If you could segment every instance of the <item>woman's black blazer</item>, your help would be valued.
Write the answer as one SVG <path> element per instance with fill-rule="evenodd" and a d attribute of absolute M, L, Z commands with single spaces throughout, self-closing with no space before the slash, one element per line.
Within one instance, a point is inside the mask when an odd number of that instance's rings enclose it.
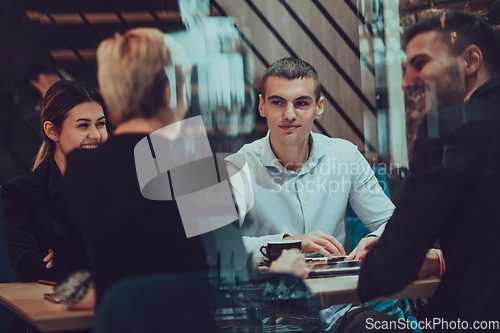
<path fill-rule="evenodd" d="M 46 158 L 33 172 L 17 177 L 1 186 L 0 190 L 3 202 L 3 212 L 6 250 L 16 275 L 21 282 L 33 282 L 39 279 L 54 281 L 58 273 L 57 264 L 48 270 L 43 259 L 52 247 L 52 229 L 55 217 L 59 208 L 63 177 L 53 158 Z"/>

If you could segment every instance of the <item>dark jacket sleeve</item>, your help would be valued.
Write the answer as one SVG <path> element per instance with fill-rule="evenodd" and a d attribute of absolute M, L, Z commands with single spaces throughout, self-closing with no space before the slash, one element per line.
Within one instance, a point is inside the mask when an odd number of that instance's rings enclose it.
<path fill-rule="evenodd" d="M 38 243 L 31 211 L 23 194 L 23 190 L 19 183 L 13 182 L 8 182 L 1 187 L 1 192 L 3 203 L 3 209 L 5 240 L 7 253 L 15 273 L 21 282 L 33 282 L 39 279 L 48 280 L 54 280 L 57 274 L 55 268 L 47 269 L 46 264 L 43 260 L 49 252 L 41 252 Z"/>
<path fill-rule="evenodd" d="M 63 210 L 57 216 L 54 226 L 54 262 L 61 266 L 55 281 L 60 282 L 65 280 L 74 273 L 81 270 L 85 270 L 89 267 L 87 262 L 85 249 L 78 231 L 75 227 L 71 225 Z"/>
<path fill-rule="evenodd" d="M 72 154 L 67 158 L 68 166 L 65 177 L 65 182 L 61 199 L 61 204 L 56 217 L 53 228 L 54 254 L 54 261 L 60 268 L 55 281 L 60 282 L 65 280 L 70 276 L 76 272 L 89 269 L 87 256 L 79 230 L 72 222 L 69 215 L 68 206 L 68 194 L 74 186 L 73 179 L 74 172 L 72 172 L 74 167 L 70 167 L 73 163 Z"/>
<path fill-rule="evenodd" d="M 417 278 L 428 249 L 432 247 L 446 223 L 461 200 L 460 195 L 467 190 L 467 185 L 462 176 L 436 171 L 431 174 L 416 176 L 410 176 L 405 183 L 400 200 L 393 215 L 387 224 L 386 228 L 379 241 L 368 254 L 361 268 L 358 286 L 358 291 L 361 301 L 365 302 L 379 296 L 393 294 L 401 290 Z M 437 182 L 441 186 L 434 186 Z"/>
<path fill-rule="evenodd" d="M 379 296 L 396 293 L 416 279 L 429 248 L 444 234 L 449 235 L 457 214 L 467 203 L 468 193 L 473 193 L 479 172 L 471 172 L 471 159 L 474 165 L 479 160 L 470 157 L 477 148 L 469 147 L 469 142 L 480 142 L 472 134 L 478 131 L 465 132 L 469 129 L 465 126 L 460 133 L 446 132 L 439 137 L 430 138 L 423 135 L 423 140 L 419 141 L 410 165 L 411 175 L 406 179 L 393 215 L 387 224 L 384 232 L 379 241 L 368 254 L 361 268 L 358 286 L 358 293 L 362 301 L 367 301 Z"/>

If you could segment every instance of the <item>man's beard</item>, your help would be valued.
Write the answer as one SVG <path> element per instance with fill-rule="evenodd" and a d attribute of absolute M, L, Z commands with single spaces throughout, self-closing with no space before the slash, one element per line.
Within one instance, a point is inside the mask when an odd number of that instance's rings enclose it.
<path fill-rule="evenodd" d="M 450 67 L 445 76 L 443 76 L 443 80 L 436 82 L 436 93 L 437 109 L 441 110 L 464 102 L 466 95 L 465 87 L 463 86 L 463 82 L 461 82 L 461 78 L 459 69 L 457 63 L 453 63 Z M 432 108 L 434 109 L 436 105 Z"/>

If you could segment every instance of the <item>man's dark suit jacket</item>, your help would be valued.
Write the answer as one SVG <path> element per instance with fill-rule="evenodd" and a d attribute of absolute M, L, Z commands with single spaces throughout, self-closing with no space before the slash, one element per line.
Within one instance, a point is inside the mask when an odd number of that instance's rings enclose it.
<path fill-rule="evenodd" d="M 55 281 L 58 273 L 57 264 L 48 270 L 43 259 L 53 247 L 51 240 L 54 220 L 60 205 L 60 200 L 63 178 L 53 158 L 46 158 L 33 172 L 17 177 L 0 187 L 3 203 L 4 225 L 6 246 L 8 255 L 16 275 L 21 282 L 33 282 L 39 279 Z"/>
<path fill-rule="evenodd" d="M 471 326 L 474 320 L 500 319 L 500 219 L 499 215 L 500 197 L 500 80 L 491 80 L 475 91 L 468 102 L 445 110 L 429 113 L 421 124 L 410 168 L 411 174 L 404 184 L 397 207 L 380 240 L 369 253 L 361 269 L 358 290 L 361 300 L 365 301 L 380 295 L 387 295 L 400 290 L 417 278 L 418 273 L 427 251 L 438 238 L 446 264 L 446 271 L 437 290 L 423 314 L 424 318 L 442 318 L 446 320 L 468 320 Z"/>

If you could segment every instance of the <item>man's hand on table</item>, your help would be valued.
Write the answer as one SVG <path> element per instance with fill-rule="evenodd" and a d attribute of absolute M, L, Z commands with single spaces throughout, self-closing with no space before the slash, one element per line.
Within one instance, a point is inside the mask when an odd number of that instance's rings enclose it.
<path fill-rule="evenodd" d="M 271 263 L 269 271 L 276 273 L 283 273 L 287 274 L 294 275 L 302 279 L 308 278 L 308 272 L 306 268 L 306 264 L 304 256 L 296 249 L 292 249 L 290 250 L 283 250 L 283 251 L 280 257 Z"/>
<path fill-rule="evenodd" d="M 53 259 L 52 261 L 53 255 L 53 250 L 51 249 L 49 249 L 49 252 L 47 256 L 45 257 L 44 257 L 43 261 L 47 263 L 46 266 L 47 269 L 51 269 L 49 268 L 53 267 Z"/>
<path fill-rule="evenodd" d="M 328 235 L 321 231 L 319 231 L 310 233 L 297 236 L 286 237 L 283 239 L 290 240 L 302 240 L 302 253 L 320 253 L 329 258 L 332 258 L 332 254 L 335 254 L 337 256 L 341 256 L 345 255 L 345 251 L 343 247 L 340 243 L 335 237 Z"/>
<path fill-rule="evenodd" d="M 378 236 L 369 236 L 360 240 L 357 247 L 343 260 L 347 261 L 356 260 L 363 262 L 367 254 L 376 243 L 378 242 L 379 238 Z"/>

